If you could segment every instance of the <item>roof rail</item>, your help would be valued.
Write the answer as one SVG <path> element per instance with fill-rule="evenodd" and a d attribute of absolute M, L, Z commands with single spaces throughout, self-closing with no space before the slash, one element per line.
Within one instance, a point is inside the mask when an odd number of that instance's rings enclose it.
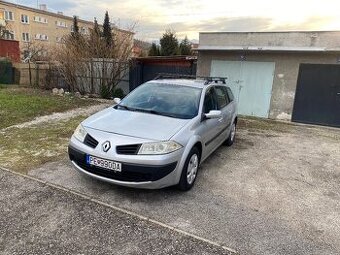
<path fill-rule="evenodd" d="M 171 73 L 159 73 L 154 79 L 154 80 L 163 79 L 184 79 L 182 78 L 189 79 L 196 79 L 196 76 L 194 75 L 177 74 Z"/>
<path fill-rule="evenodd" d="M 226 77 L 196 77 L 204 80 L 205 80 L 205 85 L 206 85 L 213 82 L 215 83 L 222 82 L 222 84 L 226 84 L 226 80 L 229 78 Z"/>

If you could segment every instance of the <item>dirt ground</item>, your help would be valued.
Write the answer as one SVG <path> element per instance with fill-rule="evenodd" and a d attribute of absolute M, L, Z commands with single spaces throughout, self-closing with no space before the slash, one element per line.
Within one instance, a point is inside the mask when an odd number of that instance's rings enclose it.
<path fill-rule="evenodd" d="M 158 190 L 138 190 L 124 188 L 100 182 L 81 175 L 72 168 L 68 160 L 63 159 L 55 163 L 50 163 L 29 172 L 29 175 L 80 193 L 95 199 L 130 211 L 161 222 L 231 248 L 242 254 L 340 254 L 340 140 L 340 129 L 299 125 L 253 119 L 240 119 L 236 143 L 231 148 L 221 147 L 201 165 L 199 175 L 194 188 L 185 194 L 173 188 Z"/>

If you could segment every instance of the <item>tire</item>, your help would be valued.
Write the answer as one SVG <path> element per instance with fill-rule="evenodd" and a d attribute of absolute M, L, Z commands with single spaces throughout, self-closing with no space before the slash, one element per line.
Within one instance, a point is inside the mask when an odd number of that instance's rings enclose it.
<path fill-rule="evenodd" d="M 178 186 L 179 189 L 183 191 L 187 191 L 191 189 L 193 186 L 195 182 L 197 176 L 199 164 L 200 162 L 200 153 L 197 147 L 193 147 L 188 155 L 182 170 L 181 177 Z M 189 171 L 191 172 L 189 175 Z"/>
<path fill-rule="evenodd" d="M 224 145 L 229 146 L 233 145 L 234 141 L 235 141 L 236 131 L 236 124 L 237 123 L 233 122 L 230 132 L 230 133 L 227 139 L 225 140 Z"/>

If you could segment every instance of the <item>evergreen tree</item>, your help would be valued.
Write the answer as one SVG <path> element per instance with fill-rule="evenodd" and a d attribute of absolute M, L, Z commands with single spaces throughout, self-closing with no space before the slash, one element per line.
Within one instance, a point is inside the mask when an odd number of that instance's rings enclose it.
<path fill-rule="evenodd" d="M 186 35 L 185 37 L 181 42 L 179 47 L 180 51 L 180 55 L 189 55 L 193 54 L 191 52 L 191 44 Z"/>
<path fill-rule="evenodd" d="M 148 55 L 151 56 L 158 56 L 160 55 L 160 51 L 159 46 L 156 45 L 156 43 L 152 43 L 151 47 L 150 47 Z"/>
<path fill-rule="evenodd" d="M 77 16 L 74 16 L 73 19 L 73 29 L 72 34 L 75 38 L 79 38 L 80 32 L 79 34 L 79 29 Z"/>
<path fill-rule="evenodd" d="M 94 20 L 94 24 L 93 31 L 97 36 L 101 36 L 101 31 L 96 18 Z"/>
<path fill-rule="evenodd" d="M 103 26 L 103 36 L 106 42 L 107 46 L 112 46 L 113 42 L 113 38 L 111 26 L 109 16 L 107 11 L 106 10 Z"/>
<path fill-rule="evenodd" d="M 96 19 L 95 17 L 94 22 L 93 28 L 90 32 L 90 40 L 88 40 L 89 49 L 89 53 L 90 51 L 92 57 L 102 57 L 101 52 L 101 46 L 103 42 L 101 29 L 100 28 Z"/>
<path fill-rule="evenodd" d="M 161 55 L 166 56 L 170 56 L 177 55 L 178 53 L 178 40 L 177 40 L 175 32 L 169 29 L 165 31 L 165 32 L 160 40 L 161 50 Z"/>

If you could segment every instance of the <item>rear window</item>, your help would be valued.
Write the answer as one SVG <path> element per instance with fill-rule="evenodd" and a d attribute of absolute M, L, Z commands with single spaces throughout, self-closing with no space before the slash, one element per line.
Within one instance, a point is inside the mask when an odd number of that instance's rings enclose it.
<path fill-rule="evenodd" d="M 226 94 L 223 88 L 224 87 L 215 87 L 216 96 L 219 108 L 220 109 L 224 107 L 228 104 L 228 97 L 227 99 Z"/>

